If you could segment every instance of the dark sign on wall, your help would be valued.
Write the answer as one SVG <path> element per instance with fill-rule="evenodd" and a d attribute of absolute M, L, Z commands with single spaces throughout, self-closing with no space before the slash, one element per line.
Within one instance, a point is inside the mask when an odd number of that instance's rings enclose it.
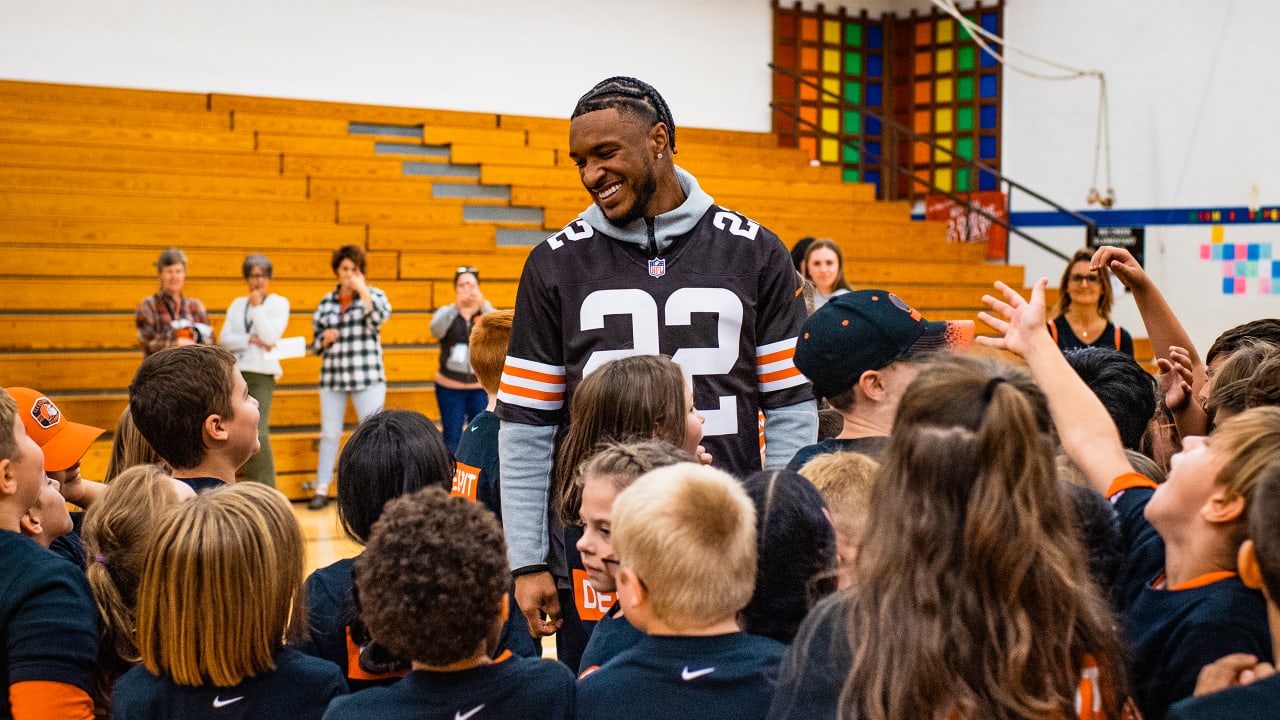
<path fill-rule="evenodd" d="M 1106 227 L 1096 227 L 1089 237 L 1087 243 L 1089 248 L 1096 248 L 1104 246 L 1115 246 L 1125 248 L 1132 254 L 1139 264 L 1145 267 L 1144 256 L 1144 239 L 1145 227 L 1130 227 L 1108 226 Z"/>

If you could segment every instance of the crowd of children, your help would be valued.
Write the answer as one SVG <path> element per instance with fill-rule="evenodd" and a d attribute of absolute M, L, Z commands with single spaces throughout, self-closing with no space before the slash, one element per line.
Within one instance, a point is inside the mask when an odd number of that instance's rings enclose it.
<path fill-rule="evenodd" d="M 455 717 L 618 718 L 1253 718 L 1266 716 L 1280 699 L 1273 632 L 1280 628 L 1280 489 L 1279 324 L 1254 322 L 1225 333 L 1211 350 L 1208 374 L 1189 345 L 1161 355 L 1162 389 L 1104 350 L 1064 356 L 1046 329 L 1043 280 L 1026 299 L 999 283 L 980 318 L 997 333 L 975 341 L 1019 356 L 1026 369 L 957 348 L 953 327 L 930 323 L 882 291 L 846 292 L 810 318 L 796 354 L 801 370 L 835 353 L 850 318 L 862 332 L 879 332 L 885 349 L 814 373 L 848 418 L 887 403 L 894 412 L 874 458 L 834 442 L 813 448 L 799 473 L 775 469 L 737 478 L 711 467 L 687 377 L 665 356 L 630 356 L 607 362 L 578 387 L 552 485 L 553 538 L 571 581 L 562 589 L 560 661 L 545 660 L 514 598 L 501 522 L 496 431 L 451 455 L 434 423 L 415 411 L 383 410 L 362 421 L 338 459 L 338 516 L 363 553 L 303 577 L 302 537 L 287 500 L 272 488 L 233 480 L 258 443 L 256 407 L 226 350 L 193 344 L 152 354 L 137 372 L 118 431 L 110 485 L 79 478 L 78 461 L 102 431 L 68 421 L 49 398 L 23 387 L 0 394 L 0 566 L 7 692 L 4 717 L 241 718 Z M 511 328 L 509 311 L 480 317 L 471 337 L 477 377 L 493 390 Z M 1184 334 L 1154 288 L 1143 287 L 1143 317 L 1172 336 Z M 1110 249 L 1096 257 L 1136 286 L 1149 281 Z M 88 510 L 69 515 L 64 498 Z"/>

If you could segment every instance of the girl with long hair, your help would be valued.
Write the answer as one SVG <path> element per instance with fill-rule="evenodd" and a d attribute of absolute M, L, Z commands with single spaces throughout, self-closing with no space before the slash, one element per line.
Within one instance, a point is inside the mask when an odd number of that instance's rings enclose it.
<path fill-rule="evenodd" d="M 840 246 L 830 239 L 816 239 L 807 246 L 802 264 L 802 275 L 812 282 L 815 290 L 811 314 L 835 297 L 853 291 L 844 275 L 843 256 Z"/>
<path fill-rule="evenodd" d="M 1120 717 L 1123 664 L 1114 618 L 1102 593 L 1089 578 L 1084 548 L 1074 528 L 1067 498 L 1056 478 L 1046 399 L 1023 374 L 995 362 L 948 356 L 931 363 L 905 392 L 897 413 L 893 435 L 871 495 L 868 525 L 858 550 L 852 590 L 835 595 L 810 613 L 787 660 L 770 718 L 864 718 L 868 720 Z"/>

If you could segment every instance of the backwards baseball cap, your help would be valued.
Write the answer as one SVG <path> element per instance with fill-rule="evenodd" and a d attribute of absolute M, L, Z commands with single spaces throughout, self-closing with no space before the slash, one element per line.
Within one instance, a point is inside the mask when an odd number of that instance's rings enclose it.
<path fill-rule="evenodd" d="M 44 465 L 46 472 L 57 472 L 72 467 L 82 458 L 92 444 L 106 430 L 67 421 L 56 405 L 47 397 L 35 390 L 23 387 L 11 387 L 5 389 L 16 401 L 27 434 L 42 448 L 44 455 Z"/>
<path fill-rule="evenodd" d="M 796 367 L 810 380 L 817 396 L 829 398 L 848 391 L 866 371 L 880 369 L 894 362 L 918 359 L 931 352 L 946 348 L 959 349 L 972 344 L 975 330 L 973 321 L 928 321 L 893 293 L 882 290 L 858 290 L 835 297 L 814 313 L 803 325 L 794 356 Z"/>

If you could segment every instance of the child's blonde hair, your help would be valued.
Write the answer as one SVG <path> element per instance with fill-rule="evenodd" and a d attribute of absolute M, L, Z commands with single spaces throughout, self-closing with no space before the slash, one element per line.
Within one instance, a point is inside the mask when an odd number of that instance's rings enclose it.
<path fill-rule="evenodd" d="M 99 659 L 95 680 L 95 705 L 109 710 L 113 682 L 140 660 L 134 636 L 137 593 L 145 556 L 162 520 L 180 501 L 166 473 L 156 465 L 137 465 L 119 474 L 102 497 L 84 515 L 82 535 L 88 561 L 87 576 L 99 614 Z"/>
<path fill-rule="evenodd" d="M 232 687 L 249 677 L 274 668 L 274 655 L 282 648 L 286 631 L 305 632 L 305 605 L 302 601 L 303 547 L 301 533 L 288 502 L 278 491 L 256 483 L 244 483 L 209 490 L 180 505 L 162 522 L 146 557 L 138 595 L 137 642 L 142 661 L 153 675 L 168 674 L 178 685 Z"/>
<path fill-rule="evenodd" d="M 1231 495 L 1243 497 L 1246 505 L 1246 513 L 1259 477 L 1268 464 L 1280 455 L 1280 408 L 1268 406 L 1253 408 L 1232 417 L 1215 428 L 1208 441 L 1213 448 L 1226 458 L 1226 462 L 1215 479 L 1215 485 L 1228 491 Z M 1238 524 L 1239 530 L 1231 549 L 1233 558 L 1236 550 L 1247 536 L 1247 526 L 1243 514 Z"/>
<path fill-rule="evenodd" d="M 682 463 L 648 472 L 617 496 L 612 511 L 612 544 L 622 566 L 633 571 L 648 590 L 654 616 L 675 629 L 695 627 L 736 614 L 750 601 L 755 586 L 756 564 L 755 506 L 736 480 L 725 472 L 691 463 Z"/>
<path fill-rule="evenodd" d="M 865 531 L 871 494 L 879 464 L 876 460 L 862 453 L 842 451 L 817 455 L 806 463 L 799 472 L 817 488 L 830 510 L 835 528 L 842 538 L 857 539 Z"/>
<path fill-rule="evenodd" d="M 122 412 L 113 435 L 111 453 L 105 479 L 106 483 L 110 483 L 128 468 L 141 464 L 150 464 L 160 466 L 162 470 L 167 468 L 167 464 L 142 435 L 133 422 L 130 408 L 127 404 Z"/>

